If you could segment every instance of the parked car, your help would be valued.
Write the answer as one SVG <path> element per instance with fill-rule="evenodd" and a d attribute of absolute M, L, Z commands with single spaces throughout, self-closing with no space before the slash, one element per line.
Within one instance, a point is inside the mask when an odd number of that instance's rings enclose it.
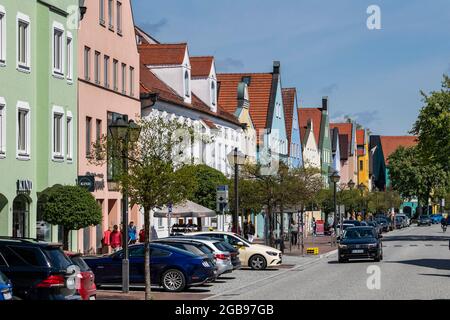
<path fill-rule="evenodd" d="M 427 226 L 431 226 L 432 223 L 430 217 L 427 215 L 421 215 L 418 220 L 417 222 L 418 226 L 427 225 Z"/>
<path fill-rule="evenodd" d="M 83 300 L 96 300 L 96 294 L 95 275 L 89 267 L 82 258 L 81 254 L 77 253 L 69 252 L 65 252 L 70 259 L 74 265 L 78 267 L 80 272 L 78 278 L 79 284 L 77 288 L 79 294 Z"/>
<path fill-rule="evenodd" d="M 82 300 L 75 289 L 76 277 L 75 268 L 72 262 L 64 253 L 58 244 L 52 244 L 31 239 L 22 239 L 7 237 L 0 237 L 0 272 L 3 272 L 12 282 L 14 289 L 14 296 L 21 299 L 28 300 Z"/>
<path fill-rule="evenodd" d="M 198 232 L 189 234 L 190 237 L 207 236 L 221 241 L 225 241 L 232 245 L 239 250 L 239 256 L 242 266 L 251 268 L 254 270 L 263 270 L 269 267 L 276 267 L 282 263 L 282 254 L 280 250 L 262 245 L 250 243 L 242 237 L 234 233 L 214 231 L 215 232 Z"/>
<path fill-rule="evenodd" d="M 0 274 L 0 301 L 11 300 L 13 299 L 13 287 L 11 282 L 1 271 Z"/>
<path fill-rule="evenodd" d="M 395 219 L 395 227 L 396 229 L 400 229 L 404 228 L 405 224 L 404 219 L 401 217 L 396 216 Z"/>
<path fill-rule="evenodd" d="M 434 214 L 430 216 L 432 224 L 440 224 L 442 220 L 443 219 L 444 219 L 443 215 L 441 214 Z"/>
<path fill-rule="evenodd" d="M 163 287 L 166 291 L 173 292 L 177 292 L 182 291 L 189 287 L 203 284 L 216 276 L 215 271 L 215 267 L 208 259 L 201 256 L 194 255 L 193 253 L 160 243 L 150 243 L 151 284 Z M 121 250 L 113 254 L 101 257 L 84 257 L 84 260 L 95 274 L 95 280 L 97 287 L 108 284 L 120 284 L 122 281 L 122 267 L 123 251 Z M 137 284 L 141 285 L 145 283 L 144 244 L 139 244 L 129 246 L 130 285 Z"/>
<path fill-rule="evenodd" d="M 411 219 L 405 214 L 401 213 L 396 214 L 397 217 L 400 217 L 404 219 L 404 225 L 405 227 L 409 227 L 411 223 Z"/>
<path fill-rule="evenodd" d="M 383 232 L 389 232 L 390 230 L 390 222 L 386 219 L 381 217 L 377 217 L 375 221 L 379 224 L 380 224 Z"/>
<path fill-rule="evenodd" d="M 214 251 L 209 247 L 203 243 L 194 241 L 188 239 L 180 238 L 163 238 L 154 241 L 154 243 L 160 243 L 168 245 L 184 250 L 188 251 L 196 255 L 201 256 L 208 259 L 212 262 L 216 270 L 217 277 L 222 274 L 226 272 L 230 272 L 234 269 L 229 258 L 229 253 L 225 253 L 228 255 L 228 260 L 225 264 L 216 256 Z M 215 277 L 209 280 L 213 281 L 217 278 Z"/>
<path fill-rule="evenodd" d="M 368 226 L 374 227 L 376 230 L 378 234 L 382 234 L 383 230 L 381 224 L 380 224 L 375 221 L 370 221 L 366 223 L 368 224 Z"/>
<path fill-rule="evenodd" d="M 346 229 L 342 236 L 338 238 L 339 242 L 338 251 L 338 259 L 339 263 L 346 262 L 351 259 L 373 259 L 377 262 L 383 259 L 382 243 L 381 241 L 382 235 L 378 235 L 374 227 L 353 227 Z"/>
<path fill-rule="evenodd" d="M 356 227 L 354 226 L 356 225 L 352 224 L 343 223 L 343 230 L 347 230 L 345 229 L 352 227 Z"/>

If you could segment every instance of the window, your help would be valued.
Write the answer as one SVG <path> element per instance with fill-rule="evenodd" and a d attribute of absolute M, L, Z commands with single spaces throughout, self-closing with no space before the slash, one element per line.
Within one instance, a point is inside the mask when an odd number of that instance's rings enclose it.
<path fill-rule="evenodd" d="M 114 59 L 113 62 L 113 87 L 115 91 L 118 91 L 118 61 Z"/>
<path fill-rule="evenodd" d="M 17 66 L 19 70 L 26 71 L 30 71 L 30 22 L 29 17 L 22 14 L 18 13 L 17 18 Z"/>
<path fill-rule="evenodd" d="M 114 9 L 113 7 L 114 1 L 112 0 L 108 0 L 108 12 L 109 28 L 112 29 L 114 28 L 114 21 L 113 17 L 114 17 L 113 13 Z"/>
<path fill-rule="evenodd" d="M 95 82 L 96 84 L 100 84 L 100 53 L 96 51 L 95 54 L 94 68 L 95 78 Z"/>
<path fill-rule="evenodd" d="M 6 103 L 4 99 L 0 97 L 0 157 L 4 157 L 6 153 Z"/>
<path fill-rule="evenodd" d="M 70 33 L 69 32 L 67 38 L 66 42 L 67 68 L 67 79 L 70 81 L 74 80 L 73 79 L 73 44 L 72 37 Z"/>
<path fill-rule="evenodd" d="M 185 71 L 184 80 L 185 96 L 188 97 L 190 97 L 190 93 L 189 80 L 189 73 L 187 70 Z"/>
<path fill-rule="evenodd" d="M 30 116 L 30 108 L 28 103 L 19 101 L 17 104 L 17 120 L 16 137 L 17 153 L 17 157 L 20 159 L 28 160 L 30 153 L 30 123 L 31 125 Z"/>
<path fill-rule="evenodd" d="M 67 112 L 66 125 L 66 156 L 69 161 L 73 160 L 73 117 L 71 112 Z"/>
<path fill-rule="evenodd" d="M 84 52 L 84 74 L 85 80 L 90 81 L 90 54 L 91 50 L 89 47 L 85 47 Z"/>
<path fill-rule="evenodd" d="M 117 4 L 117 31 L 120 36 L 122 33 L 122 3 L 118 1 Z"/>
<path fill-rule="evenodd" d="M 63 127 L 64 109 L 60 107 L 53 107 L 53 122 L 52 127 L 53 135 L 52 133 L 53 141 L 53 148 L 52 159 L 56 159 L 59 160 L 64 158 L 63 153 Z"/>
<path fill-rule="evenodd" d="M 4 7 L 0 5 L 0 65 L 5 64 L 6 60 L 6 13 Z"/>
<path fill-rule="evenodd" d="M 216 104 L 216 88 L 215 83 L 216 82 L 212 81 L 211 86 L 211 93 L 212 105 L 215 106 Z"/>
<path fill-rule="evenodd" d="M 64 31 L 63 26 L 57 23 L 53 23 L 53 74 L 56 75 L 61 75 L 64 73 L 63 68 L 63 43 Z"/>
<path fill-rule="evenodd" d="M 126 64 L 122 64 L 122 93 L 125 94 L 126 94 Z"/>
<path fill-rule="evenodd" d="M 102 124 L 102 120 L 98 119 L 96 121 L 96 144 L 97 148 L 99 146 L 101 142 Z M 101 155 L 98 152 L 96 155 L 96 159 L 99 160 L 100 160 Z"/>
<path fill-rule="evenodd" d="M 88 158 L 92 157 L 91 156 L 91 146 L 92 142 L 91 138 L 92 122 L 92 118 L 90 117 L 86 117 L 86 156 Z"/>
<path fill-rule="evenodd" d="M 99 0 L 99 20 L 100 24 L 104 26 L 105 24 L 105 10 L 104 1 L 106 0 Z"/>
<path fill-rule="evenodd" d="M 130 67 L 130 95 L 133 96 L 134 96 L 134 68 L 132 67 Z"/>
<path fill-rule="evenodd" d="M 363 160 L 360 160 L 360 171 L 363 171 L 364 169 L 364 164 Z"/>
<path fill-rule="evenodd" d="M 104 86 L 107 88 L 109 88 L 109 60 L 110 60 L 109 56 L 104 55 Z"/>

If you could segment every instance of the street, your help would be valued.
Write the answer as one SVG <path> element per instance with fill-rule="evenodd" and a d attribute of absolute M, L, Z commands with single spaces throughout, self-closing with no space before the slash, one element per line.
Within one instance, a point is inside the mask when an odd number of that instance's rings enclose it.
<path fill-rule="evenodd" d="M 381 263 L 367 262 L 352 262 L 344 264 L 337 264 L 337 254 L 334 253 L 327 257 L 307 262 L 303 259 L 298 266 L 272 277 L 266 274 L 267 278 L 256 283 L 247 282 L 245 286 L 242 280 L 230 282 L 229 287 L 233 284 L 239 288 L 235 290 L 229 290 L 210 298 L 216 299 L 259 300 L 276 299 L 297 300 L 344 299 L 450 299 L 450 265 L 449 236 L 443 234 L 439 224 L 429 227 L 419 227 L 413 226 L 409 228 L 395 231 L 385 235 L 384 240 L 384 259 Z M 372 265 L 379 266 L 381 270 L 381 289 L 369 290 L 367 286 L 367 280 L 370 275 L 366 271 Z M 240 273 L 247 272 L 243 269 Z"/>

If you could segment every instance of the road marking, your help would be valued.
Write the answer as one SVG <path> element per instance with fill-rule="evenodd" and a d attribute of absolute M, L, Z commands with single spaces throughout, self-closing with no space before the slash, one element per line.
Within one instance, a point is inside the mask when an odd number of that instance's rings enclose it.
<path fill-rule="evenodd" d="M 418 247 L 418 245 L 410 245 L 410 247 Z"/>

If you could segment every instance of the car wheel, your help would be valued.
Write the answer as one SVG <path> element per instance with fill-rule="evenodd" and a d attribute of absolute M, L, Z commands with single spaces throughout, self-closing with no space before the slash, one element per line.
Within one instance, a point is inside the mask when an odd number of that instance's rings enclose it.
<path fill-rule="evenodd" d="M 265 258 L 261 255 L 255 255 L 251 257 L 249 261 L 249 266 L 254 270 L 262 270 L 266 269 L 267 265 L 267 262 Z"/>
<path fill-rule="evenodd" d="M 173 292 L 178 292 L 182 291 L 186 287 L 186 283 L 184 274 L 180 271 L 176 269 L 171 269 L 164 272 L 161 282 L 163 287 L 166 291 Z"/>

